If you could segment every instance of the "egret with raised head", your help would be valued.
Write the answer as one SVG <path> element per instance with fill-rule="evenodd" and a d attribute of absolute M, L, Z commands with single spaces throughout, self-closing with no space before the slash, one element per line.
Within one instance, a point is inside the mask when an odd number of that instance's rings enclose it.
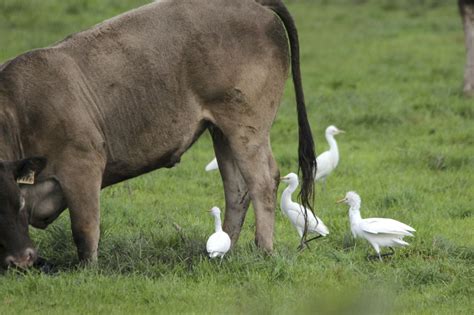
<path fill-rule="evenodd" d="M 329 145 L 329 150 L 322 153 L 316 158 L 317 166 L 317 170 L 315 176 L 315 181 L 323 181 L 323 187 L 324 189 L 326 177 L 337 167 L 339 160 L 339 152 L 337 143 L 334 136 L 345 132 L 332 125 L 326 128 L 325 135 L 327 141 Z"/>

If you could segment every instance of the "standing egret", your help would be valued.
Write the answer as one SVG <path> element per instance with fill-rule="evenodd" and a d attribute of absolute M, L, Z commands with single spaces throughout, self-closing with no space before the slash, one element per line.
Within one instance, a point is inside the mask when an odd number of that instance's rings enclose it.
<path fill-rule="evenodd" d="M 392 247 L 399 246 L 399 247 L 409 245 L 407 242 L 403 241 L 403 236 L 414 236 L 411 232 L 415 232 L 415 229 L 403 223 L 392 219 L 382 218 L 370 218 L 362 219 L 360 213 L 361 198 L 356 192 L 349 191 L 343 199 L 338 201 L 338 203 L 344 202 L 350 206 L 349 211 L 349 217 L 352 233 L 355 238 L 360 237 L 365 239 L 372 245 L 376 252 L 381 262 L 383 256 L 393 255 L 394 251 Z M 380 247 L 388 247 L 391 249 L 391 253 L 382 255 L 380 253 Z"/>
<path fill-rule="evenodd" d="M 206 165 L 205 170 L 205 171 L 209 171 L 207 172 L 218 169 L 219 167 L 218 168 L 218 163 L 216 158 L 213 159 L 213 160 Z"/>
<path fill-rule="evenodd" d="M 320 218 L 314 216 L 314 214 L 299 204 L 291 200 L 292 193 L 298 188 L 298 176 L 294 173 L 290 173 L 281 179 L 282 182 L 289 184 L 287 188 L 284 191 L 281 198 L 281 209 L 285 217 L 286 215 L 297 231 L 301 239 L 300 249 L 310 241 L 329 234 L 329 230 L 325 225 Z M 305 226 L 305 212 L 307 217 L 307 229 L 308 233 L 318 234 L 317 236 L 304 242 L 303 237 Z"/>
<path fill-rule="evenodd" d="M 229 235 L 225 232 L 222 229 L 221 219 L 220 215 L 221 211 L 218 207 L 214 207 L 209 211 L 213 217 L 214 215 L 215 223 L 215 231 L 209 238 L 206 245 L 206 248 L 210 258 L 220 257 L 222 259 L 225 254 L 229 251 L 231 245 L 231 241 Z"/>
<path fill-rule="evenodd" d="M 323 187 L 324 189 L 326 177 L 337 167 L 339 160 L 339 153 L 337 144 L 334 136 L 341 133 L 345 132 L 332 125 L 327 127 L 325 132 L 325 136 L 330 148 L 329 150 L 322 153 L 316 158 L 317 165 L 317 169 L 315 177 L 315 181 L 323 181 Z"/>

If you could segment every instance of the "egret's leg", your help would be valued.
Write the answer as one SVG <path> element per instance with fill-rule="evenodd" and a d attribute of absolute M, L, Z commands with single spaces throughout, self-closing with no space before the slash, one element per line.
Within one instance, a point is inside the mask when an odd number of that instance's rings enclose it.
<path fill-rule="evenodd" d="M 309 243 L 311 241 L 318 239 L 322 237 L 322 235 L 317 235 L 319 236 L 316 236 L 310 239 L 305 241 L 305 244 Z"/>
<path fill-rule="evenodd" d="M 367 254 L 367 260 L 370 260 L 379 259 L 379 255 L 377 253 L 375 254 Z"/>
<path fill-rule="evenodd" d="M 393 247 L 389 247 L 389 248 L 391 251 L 390 253 L 386 253 L 381 255 L 383 257 L 391 256 L 394 255 L 395 251 L 394 251 Z"/>
<path fill-rule="evenodd" d="M 300 243 L 297 248 L 298 251 L 302 251 L 304 248 L 304 242 L 302 238 L 300 242 Z"/>
<path fill-rule="evenodd" d="M 218 159 L 219 169 L 224 186 L 225 200 L 225 215 L 224 219 L 223 230 L 228 233 L 231 240 L 232 246 L 237 242 L 250 202 L 250 197 L 247 186 L 234 158 L 233 157 L 228 141 L 221 131 L 216 128 L 211 128 L 210 130 L 213 140 L 217 161 Z"/>
<path fill-rule="evenodd" d="M 372 244 L 377 254 L 379 259 L 382 262 L 383 261 L 381 256 L 381 252 L 380 248 L 378 244 Z"/>
<path fill-rule="evenodd" d="M 300 244 L 297 248 L 298 251 L 301 251 L 305 249 L 306 248 L 310 249 L 309 245 L 302 239 L 301 240 Z"/>
<path fill-rule="evenodd" d="M 300 238 L 300 242 L 297 248 L 298 251 L 302 251 L 306 246 L 305 243 L 305 239 L 303 237 L 304 229 L 300 227 L 297 227 L 297 231 Z"/>
<path fill-rule="evenodd" d="M 376 253 L 376 255 L 370 255 L 370 253 L 367 257 L 368 260 L 369 258 L 369 260 L 378 258 L 381 261 L 383 261 L 380 253 L 380 248 L 378 244 L 372 243 L 371 244 L 373 247 Z"/>

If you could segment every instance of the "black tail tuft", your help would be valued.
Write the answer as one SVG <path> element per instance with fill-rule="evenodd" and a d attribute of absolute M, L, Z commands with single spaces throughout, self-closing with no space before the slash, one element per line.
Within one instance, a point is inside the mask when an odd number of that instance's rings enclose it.
<path fill-rule="evenodd" d="M 298 33 L 293 19 L 288 10 L 281 0 L 256 0 L 258 2 L 274 11 L 282 21 L 286 29 L 290 43 L 291 57 L 292 75 L 296 97 L 299 132 L 299 146 L 298 151 L 299 171 L 302 175 L 302 187 L 299 196 L 302 205 L 308 209 L 313 210 L 314 198 L 314 179 L 317 166 L 313 139 L 310 125 L 308 121 L 305 104 L 300 68 L 300 57 Z M 306 227 L 303 238 L 306 238 Z M 305 217 L 306 225 L 307 221 Z"/>

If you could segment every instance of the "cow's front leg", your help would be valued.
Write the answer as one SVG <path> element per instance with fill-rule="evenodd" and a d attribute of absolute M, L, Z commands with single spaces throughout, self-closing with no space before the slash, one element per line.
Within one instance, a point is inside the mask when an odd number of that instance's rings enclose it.
<path fill-rule="evenodd" d="M 99 197 L 100 187 L 92 186 L 87 189 L 78 189 L 77 192 L 81 191 L 82 196 L 77 195 L 70 198 L 70 218 L 74 241 L 77 248 L 79 259 L 82 261 L 88 261 L 93 262 L 97 261 L 98 246 L 100 234 L 100 220 Z"/>
<path fill-rule="evenodd" d="M 100 191 L 104 167 L 95 156 L 93 159 L 84 161 L 74 161 L 67 169 L 62 171 L 60 179 L 69 210 L 74 241 L 77 247 L 78 255 L 80 260 L 86 262 L 93 262 L 97 261 L 97 255 L 100 232 L 99 228 L 100 222 Z"/>

